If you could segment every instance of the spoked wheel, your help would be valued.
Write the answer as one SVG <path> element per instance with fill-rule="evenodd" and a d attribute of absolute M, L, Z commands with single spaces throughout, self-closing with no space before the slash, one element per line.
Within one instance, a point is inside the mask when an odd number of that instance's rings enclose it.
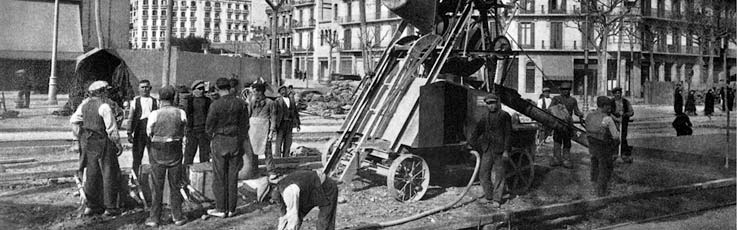
<path fill-rule="evenodd" d="M 526 149 L 514 150 L 510 155 L 510 159 L 506 163 L 506 168 L 505 179 L 507 191 L 512 194 L 519 195 L 527 192 L 531 186 L 534 178 L 534 165 L 532 153 Z"/>
<path fill-rule="evenodd" d="M 389 174 L 387 177 L 387 186 L 391 195 L 393 195 L 398 201 L 407 202 L 417 201 L 421 199 L 428 190 L 430 179 L 430 170 L 425 160 L 418 156 L 410 154 L 403 154 L 393 161 L 389 169 Z"/>

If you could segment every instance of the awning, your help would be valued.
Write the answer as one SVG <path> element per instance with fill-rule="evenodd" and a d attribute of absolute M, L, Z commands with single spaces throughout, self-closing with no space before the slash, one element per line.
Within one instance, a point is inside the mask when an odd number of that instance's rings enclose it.
<path fill-rule="evenodd" d="M 543 72 L 544 77 L 542 78 L 545 80 L 558 80 L 560 81 L 565 80 L 569 81 L 573 80 L 573 69 L 574 71 L 573 58 L 571 57 L 554 57 L 544 57 L 540 58 L 535 61 L 537 65 Z"/>

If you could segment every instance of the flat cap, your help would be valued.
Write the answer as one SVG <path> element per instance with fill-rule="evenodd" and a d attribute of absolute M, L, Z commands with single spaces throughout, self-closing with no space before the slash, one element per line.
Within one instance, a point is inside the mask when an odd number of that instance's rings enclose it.
<path fill-rule="evenodd" d="M 542 90 L 542 92 L 547 92 L 545 91 L 549 92 L 550 90 L 550 88 L 546 87 L 545 86 Z"/>
<path fill-rule="evenodd" d="M 198 86 L 203 85 L 203 87 L 205 82 L 202 80 L 196 80 L 192 83 L 191 88 L 192 90 L 196 89 Z"/>
<path fill-rule="evenodd" d="M 89 90 L 90 92 L 105 88 L 108 88 L 109 86 L 108 82 L 104 81 L 96 81 L 92 83 L 91 83 L 88 88 L 88 92 Z"/>
<path fill-rule="evenodd" d="M 498 101 L 498 96 L 494 94 L 489 94 L 484 97 L 484 102 L 493 102 L 491 101 L 495 102 Z"/>
<path fill-rule="evenodd" d="M 609 97 L 605 96 L 600 96 L 596 98 L 596 103 L 598 107 L 601 107 L 612 104 L 611 103 L 611 99 Z"/>
<path fill-rule="evenodd" d="M 616 88 L 615 86 L 613 90 L 612 88 L 612 93 L 616 92 L 620 92 L 621 94 L 622 90 L 622 87 L 617 86 Z"/>
<path fill-rule="evenodd" d="M 159 90 L 159 94 L 160 100 L 173 100 L 176 94 L 176 90 L 173 86 L 169 85 L 163 87 Z"/>

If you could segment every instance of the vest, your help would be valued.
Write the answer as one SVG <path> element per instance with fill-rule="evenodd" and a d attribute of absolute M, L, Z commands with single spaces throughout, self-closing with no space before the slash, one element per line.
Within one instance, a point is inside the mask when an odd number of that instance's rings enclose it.
<path fill-rule="evenodd" d="M 612 136 L 607 127 L 602 124 L 603 119 L 608 116 L 608 115 L 601 112 L 597 110 L 597 111 L 588 114 L 585 119 L 587 135 L 592 138 L 603 141 L 604 142 L 611 143 L 613 140 Z"/>
<path fill-rule="evenodd" d="M 142 108 L 140 98 L 140 96 L 134 99 L 134 106 L 131 123 L 131 130 L 137 130 L 139 127 L 139 125 L 143 125 L 144 128 L 146 124 L 140 122 L 140 118 L 142 113 Z M 158 104 L 156 99 L 152 97 L 152 111 L 157 110 L 158 108 Z"/>
<path fill-rule="evenodd" d="M 180 110 L 176 107 L 172 106 L 166 106 L 158 110 L 157 117 L 155 122 L 152 127 L 152 142 L 162 142 L 175 141 L 182 140 L 184 133 L 184 123 L 181 119 L 181 114 Z"/>
<path fill-rule="evenodd" d="M 192 95 L 186 99 L 186 106 L 185 106 L 187 117 L 187 127 L 189 128 L 193 128 L 194 124 L 195 117 L 194 114 L 194 103 L 195 97 Z M 205 117 L 206 117 L 209 111 L 209 107 L 210 107 L 212 100 L 204 96 L 201 98 L 204 98 L 206 102 L 205 101 L 204 111 Z"/>
<path fill-rule="evenodd" d="M 91 97 L 82 107 L 82 113 L 83 121 L 82 128 L 88 131 L 102 135 L 107 136 L 107 134 L 103 118 L 99 114 L 99 107 L 104 103 L 101 98 L 95 97 Z"/>
<path fill-rule="evenodd" d="M 300 218 L 304 217 L 312 208 L 322 206 L 328 205 L 329 202 L 321 188 L 322 186 L 320 179 L 316 172 L 312 171 L 299 171 L 290 174 L 278 182 L 276 186 L 279 193 L 283 192 L 286 187 L 293 184 L 297 185 L 300 188 L 299 213 Z"/>

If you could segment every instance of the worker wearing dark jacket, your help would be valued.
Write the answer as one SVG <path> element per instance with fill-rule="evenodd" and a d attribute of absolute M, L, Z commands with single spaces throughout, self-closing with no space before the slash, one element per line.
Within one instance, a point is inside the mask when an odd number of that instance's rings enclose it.
<path fill-rule="evenodd" d="M 183 199 L 182 195 L 178 192 L 183 173 L 182 160 L 182 140 L 184 136 L 184 131 L 187 120 L 186 112 L 174 106 L 173 102 L 175 98 L 176 91 L 174 87 L 170 86 L 166 86 L 159 91 L 159 93 L 162 104 L 161 108 L 151 112 L 147 122 L 147 134 L 151 140 L 151 146 L 152 152 L 148 154 L 152 172 L 152 205 L 149 218 L 145 224 L 151 227 L 155 227 L 159 225 L 162 208 L 162 199 L 163 195 L 165 178 L 168 178 L 169 186 L 170 204 L 172 219 L 176 225 L 182 225 L 187 221 L 182 214 L 182 205 Z"/>
<path fill-rule="evenodd" d="M 128 137 L 128 141 L 132 144 L 132 155 L 133 159 L 132 164 L 132 168 L 137 175 L 140 176 L 140 168 L 145 148 L 150 154 L 150 140 L 146 133 L 146 127 L 148 115 L 154 110 L 158 109 L 158 105 L 157 100 L 150 95 L 151 87 L 150 81 L 146 80 L 140 80 L 139 85 L 140 95 L 134 98 L 129 115 L 130 124 L 130 128 L 127 133 Z"/>
<path fill-rule="evenodd" d="M 472 147 L 481 153 L 480 179 L 485 195 L 481 200 L 483 202 L 493 201 L 492 205 L 497 207 L 501 203 L 504 190 L 504 165 L 503 158 L 507 158 L 511 147 L 510 137 L 512 129 L 511 124 L 511 116 L 506 112 L 501 109 L 497 96 L 492 93 L 483 98 L 489 109 L 478 122 L 472 135 L 469 141 Z"/>
<path fill-rule="evenodd" d="M 612 100 L 605 96 L 599 96 L 596 101 L 598 109 L 587 115 L 585 120 L 589 146 L 589 152 L 591 156 L 591 181 L 595 183 L 595 191 L 597 196 L 606 196 L 608 193 L 608 185 L 613 169 L 613 156 L 617 149 L 617 140 L 619 140 L 620 134 L 613 119 L 609 116 Z"/>
<path fill-rule="evenodd" d="M 122 146 L 119 140 L 118 128 L 114 112 L 107 99 L 109 84 L 104 81 L 95 81 L 88 88 L 90 96 L 82 102 L 70 119 L 74 133 L 80 140 L 80 146 L 87 171 L 85 178 L 84 191 L 87 199 L 85 215 L 100 214 L 104 209 L 104 216 L 118 215 L 118 196 L 120 180 L 120 170 L 117 157 L 122 153 Z"/>
<path fill-rule="evenodd" d="M 237 189 L 237 181 L 238 171 L 243 167 L 242 144 L 248 136 L 248 120 L 249 116 L 247 107 L 244 101 L 235 97 L 230 91 L 230 85 L 228 79 L 222 77 L 216 81 L 216 86 L 221 97 L 213 102 L 208 112 L 205 129 L 207 134 L 211 137 L 212 159 L 212 164 L 214 175 L 213 188 L 213 192 L 215 196 L 215 209 L 211 209 L 206 212 L 210 215 L 219 217 L 234 216 L 238 196 Z"/>
<path fill-rule="evenodd" d="M 620 125 L 620 131 L 621 139 L 620 146 L 622 153 L 622 160 L 626 163 L 631 163 L 633 162 L 631 149 L 627 142 L 628 126 L 630 118 L 634 115 L 634 112 L 630 102 L 626 99 L 622 97 L 622 87 L 617 87 L 612 90 L 614 97 L 612 101 L 611 108 L 611 114 L 615 122 Z"/>
<path fill-rule="evenodd" d="M 208 112 L 212 100 L 204 96 L 205 85 L 203 80 L 198 80 L 193 83 L 191 88 L 193 93 L 193 95 L 187 99 L 186 113 L 188 118 L 189 118 L 186 124 L 186 140 L 183 164 L 192 164 L 196 153 L 199 147 L 199 162 L 208 162 L 210 159 L 210 141 L 205 132 L 205 125 Z"/>
<path fill-rule="evenodd" d="M 275 116 L 272 117 L 272 122 L 275 126 L 276 130 L 271 133 L 276 135 L 275 139 L 274 155 L 278 157 L 287 157 L 291 151 L 292 137 L 292 131 L 295 127 L 298 132 L 300 129 L 300 118 L 296 103 L 290 95 L 289 89 L 285 86 L 281 86 L 278 90 L 281 96 L 275 100 L 273 108 Z"/>

